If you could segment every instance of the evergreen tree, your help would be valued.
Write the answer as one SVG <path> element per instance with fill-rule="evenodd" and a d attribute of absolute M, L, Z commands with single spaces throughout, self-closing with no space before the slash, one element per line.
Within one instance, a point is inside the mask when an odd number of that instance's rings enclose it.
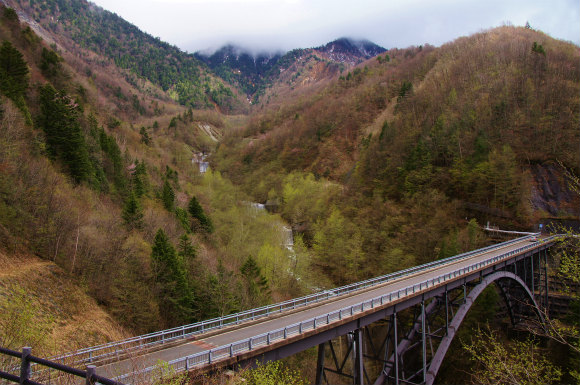
<path fill-rule="evenodd" d="M 258 306 L 266 303 L 270 292 L 269 288 L 268 281 L 261 273 L 261 270 L 256 261 L 252 256 L 249 256 L 241 267 L 240 271 L 244 279 L 246 285 L 247 305 L 252 306 Z"/>
<path fill-rule="evenodd" d="M 122 211 L 122 216 L 129 230 L 136 229 L 141 229 L 143 226 L 143 215 L 142 208 L 138 200 L 133 192 L 131 193 L 126 201 Z"/>
<path fill-rule="evenodd" d="M 114 137 L 106 134 L 105 130 L 101 127 L 99 134 L 99 140 L 101 149 L 106 156 L 104 160 L 104 168 L 109 178 L 113 180 L 116 189 L 119 194 L 123 194 L 126 190 L 127 180 L 124 169 L 124 165 L 121 151 Z"/>
<path fill-rule="evenodd" d="M 182 258 L 184 261 L 194 259 L 196 256 L 196 250 L 194 246 L 192 245 L 190 240 L 187 234 L 183 234 L 179 239 L 179 243 L 178 246 L 179 250 L 179 254 Z"/>
<path fill-rule="evenodd" d="M 147 130 L 143 125 L 140 129 L 141 141 L 143 143 L 148 146 L 151 144 L 151 138 Z"/>
<path fill-rule="evenodd" d="M 28 87 L 29 71 L 22 54 L 8 41 L 4 41 L 0 47 L 0 92 L 1 92 L 16 103 L 20 109 L 25 108 L 24 95 Z"/>
<path fill-rule="evenodd" d="M 56 76 L 61 70 L 60 64 L 63 60 L 57 53 L 51 50 L 44 48 L 42 50 L 41 57 L 40 68 L 42 72 L 46 77 L 51 78 Z"/>
<path fill-rule="evenodd" d="M 40 106 L 41 112 L 38 123 L 45 133 L 48 155 L 54 159 L 60 159 L 68 169 L 68 172 L 77 183 L 91 178 L 92 170 L 84 136 L 82 132 L 79 120 L 80 111 L 78 106 L 73 99 L 56 91 L 52 85 L 48 84 L 40 88 Z"/>
<path fill-rule="evenodd" d="M 163 187 L 162 194 L 162 201 L 164 206 L 167 210 L 171 212 L 174 210 L 175 198 L 175 193 L 168 180 L 165 180 Z"/>
<path fill-rule="evenodd" d="M 146 180 L 147 176 L 147 172 L 145 164 L 142 160 L 142 162 L 137 161 L 135 162 L 136 166 L 133 176 L 133 191 L 137 197 L 141 197 L 146 194 L 147 189 Z"/>
<path fill-rule="evenodd" d="M 213 233 L 213 225 L 209 217 L 207 217 L 204 211 L 199 202 L 195 196 L 193 196 L 190 201 L 188 206 L 188 210 L 190 214 L 194 219 L 194 223 L 192 226 L 192 230 L 196 230 L 195 229 L 196 222 L 197 224 L 198 222 L 202 229 L 209 233 Z"/>
<path fill-rule="evenodd" d="M 153 263 L 155 278 L 157 285 L 157 291 L 162 315 L 170 325 L 175 325 L 193 320 L 193 296 L 191 292 L 182 258 L 177 254 L 164 231 L 160 228 L 155 235 L 151 256 Z"/>

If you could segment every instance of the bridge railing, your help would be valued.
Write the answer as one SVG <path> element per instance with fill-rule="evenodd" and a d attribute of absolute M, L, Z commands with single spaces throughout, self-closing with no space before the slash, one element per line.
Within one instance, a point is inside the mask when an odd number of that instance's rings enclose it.
<path fill-rule="evenodd" d="M 74 377 L 85 378 L 85 384 L 124 385 L 120 382 L 97 375 L 95 366 L 89 366 L 86 371 L 78 369 L 31 355 L 31 348 L 26 347 L 20 352 L 0 347 L 0 355 L 15 358 L 19 361 L 19 365 L 13 365 L 8 368 L 2 367 L 0 371 L 0 378 L 14 383 L 32 385 L 42 385 L 39 381 L 56 383 L 69 382 L 64 378 L 67 374 Z M 40 366 L 39 365 L 49 369 L 40 371 L 45 376 L 38 376 L 38 372 L 33 376 L 32 365 Z"/>
<path fill-rule="evenodd" d="M 236 356 L 241 353 L 301 334 L 332 323 L 376 307 L 381 306 L 437 285 L 464 275 L 536 247 L 538 243 L 551 241 L 558 236 L 552 236 L 542 241 L 531 243 L 515 250 L 460 268 L 454 271 L 431 278 L 417 284 L 411 285 L 351 306 L 344 308 L 272 331 L 202 352 L 173 360 L 167 363 L 177 371 L 189 370 L 199 366 L 207 365 L 219 360 Z M 139 371 L 140 375 L 149 373 L 155 370 L 155 366 Z M 128 379 L 137 373 L 132 373 L 116 377 L 121 380 Z"/>
<path fill-rule="evenodd" d="M 335 296 L 342 295 L 365 289 L 445 264 L 467 258 L 477 254 L 504 247 L 532 236 L 531 235 L 480 249 L 460 254 L 403 270 L 370 279 L 286 301 L 191 324 L 160 331 L 83 349 L 49 358 L 54 361 L 70 362 L 74 365 L 80 365 L 110 359 L 117 358 L 145 349 L 154 348 L 158 346 L 227 326 L 237 325 L 243 322 L 254 320 L 274 314 L 292 310 L 323 301 Z"/>

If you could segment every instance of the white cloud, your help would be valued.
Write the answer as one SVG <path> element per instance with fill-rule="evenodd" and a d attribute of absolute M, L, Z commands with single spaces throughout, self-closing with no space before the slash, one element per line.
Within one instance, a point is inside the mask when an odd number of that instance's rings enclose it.
<path fill-rule="evenodd" d="M 191 52 L 230 42 L 247 45 L 255 49 L 286 49 L 312 47 L 342 36 L 364 37 L 388 48 L 428 43 L 438 45 L 462 36 L 500 25 L 505 21 L 521 26 L 528 20 L 532 26 L 558 38 L 580 43 L 580 3 L 576 0 L 486 0 L 440 0 L 436 2 L 427 0 L 202 0 L 93 0 L 100 5 L 118 14 L 147 32 Z"/>

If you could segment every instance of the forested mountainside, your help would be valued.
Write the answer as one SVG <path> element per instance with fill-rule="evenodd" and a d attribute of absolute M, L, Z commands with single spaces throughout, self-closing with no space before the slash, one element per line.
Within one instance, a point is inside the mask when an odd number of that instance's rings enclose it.
<path fill-rule="evenodd" d="M 0 344 L 7 347 L 40 346 L 44 355 L 76 347 L 199 320 L 392 271 L 479 247 L 488 242 L 480 226 L 488 222 L 512 229 L 532 230 L 539 220 L 549 218 L 579 219 L 580 197 L 568 188 L 567 172 L 579 174 L 580 61 L 578 47 L 529 28 L 502 27 L 461 38 L 437 48 L 428 45 L 389 50 L 369 59 L 381 48 L 342 40 L 314 49 L 295 49 L 256 72 L 247 60 L 223 62 L 221 79 L 203 62 L 141 32 L 118 17 L 81 0 L 5 1 L 19 11 L 0 6 L 0 261 L 0 309 L 11 316 L 0 318 Z M 208 154 L 213 171 L 201 174 L 198 165 Z M 288 249 L 286 223 L 293 228 L 294 246 Z M 257 97 L 260 105 L 248 108 L 247 96 Z M 52 296 L 56 284 L 68 297 Z M 82 314 L 90 312 L 93 323 L 82 322 Z M 260 209 L 256 202 L 265 203 L 271 212 Z"/>
<path fill-rule="evenodd" d="M 231 84 L 236 84 L 249 98 L 253 98 L 258 89 L 260 89 L 267 73 L 275 66 L 278 61 L 282 57 L 282 53 L 253 53 L 236 46 L 229 44 L 212 53 L 211 55 L 198 52 L 194 55 L 200 60 L 207 64 L 213 71 L 223 79 L 227 80 Z"/>
<path fill-rule="evenodd" d="M 141 333 L 212 317 L 303 293 L 307 288 L 293 277 L 304 267 L 290 261 L 285 245 L 286 235 L 280 217 L 253 209 L 249 197 L 217 173 L 200 174 L 198 165 L 191 162 L 198 152 L 211 150 L 222 133 L 233 125 L 243 125 L 243 118 L 223 116 L 217 113 L 183 108 L 171 101 L 145 94 L 127 82 L 122 71 L 79 65 L 71 52 L 50 47 L 9 8 L 0 7 L 0 261 L 7 268 L 0 281 L 0 308 L 11 317 L 2 317 L 0 325 L 3 346 L 18 348 L 32 343 L 43 355 L 118 338 L 123 335 Z M 109 98 L 107 91 L 116 87 L 135 96 L 136 103 L 129 103 L 123 108 L 110 108 L 118 98 L 114 95 Z M 79 322 L 83 311 L 93 319 L 94 330 Z M 72 339 L 66 328 L 78 328 L 79 335 Z M 41 341 L 35 337 L 50 332 L 52 337 Z M 22 277 L 38 277 L 33 286 Z M 144 114 L 137 112 L 140 105 L 144 105 Z M 70 292 L 66 301 L 60 297 Z"/>
<path fill-rule="evenodd" d="M 338 71 L 342 72 L 385 51 L 385 49 L 369 41 L 341 38 L 320 47 L 305 49 L 296 49 L 284 54 L 278 53 L 260 53 L 256 54 L 242 48 L 231 45 L 226 45 L 210 55 L 197 52 L 196 57 L 207 64 L 217 75 L 242 89 L 254 103 L 261 101 L 264 94 L 270 89 L 270 94 L 278 92 L 285 86 L 290 86 L 293 90 L 296 86 L 305 85 L 311 88 L 311 82 L 337 76 Z"/>
<path fill-rule="evenodd" d="M 245 129 L 227 134 L 214 158 L 215 166 L 260 201 L 278 202 L 282 214 L 304 238 L 313 254 L 313 262 L 336 284 L 372 275 L 388 266 L 396 268 L 450 255 L 474 246 L 475 227 L 464 219 L 475 218 L 481 225 L 488 221 L 511 228 L 530 229 L 541 217 L 560 216 L 578 217 L 578 196 L 559 202 L 556 212 L 548 213 L 534 203 L 552 199 L 534 174 L 549 170 L 545 176 L 563 189 L 560 194 L 569 196 L 561 167 L 578 172 L 579 159 L 580 64 L 577 46 L 555 40 L 538 31 L 515 27 L 501 27 L 460 39 L 437 48 L 427 46 L 392 50 L 345 74 L 316 94 L 253 118 Z"/>
<path fill-rule="evenodd" d="M 118 67 L 127 71 L 126 79 L 145 93 L 152 91 L 145 86 L 140 86 L 140 78 L 144 79 L 160 87 L 162 91 L 184 106 L 196 108 L 205 108 L 217 106 L 225 113 L 244 111 L 247 103 L 240 98 L 232 87 L 219 78 L 192 54 L 188 54 L 171 45 L 143 32 L 115 14 L 105 10 L 85 0 L 16 1 L 4 0 L 4 4 L 19 11 L 24 18 L 38 28 L 46 30 L 51 39 L 64 49 L 82 56 L 90 67 L 106 59 L 110 60 Z"/>

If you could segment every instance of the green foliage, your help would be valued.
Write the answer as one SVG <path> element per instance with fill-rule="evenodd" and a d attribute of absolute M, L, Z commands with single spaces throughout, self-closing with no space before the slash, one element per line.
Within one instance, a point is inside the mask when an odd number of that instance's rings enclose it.
<path fill-rule="evenodd" d="M 471 356 L 471 360 L 478 364 L 472 375 L 473 382 L 477 384 L 500 384 L 545 385 L 558 382 L 562 374 L 561 370 L 555 366 L 543 355 L 539 351 L 532 341 L 528 340 L 524 342 L 516 341 L 506 347 L 505 341 L 500 341 L 496 333 L 490 330 L 478 329 L 471 339 L 471 344 L 464 346 L 465 351 Z"/>
<path fill-rule="evenodd" d="M 152 377 L 157 379 L 153 385 L 182 385 L 187 383 L 188 377 L 188 372 L 177 373 L 175 369 L 166 361 L 158 360 L 153 371 Z"/>
<path fill-rule="evenodd" d="M 244 279 L 246 288 L 246 306 L 251 307 L 256 307 L 264 305 L 268 302 L 270 292 L 268 282 L 268 280 L 262 275 L 261 270 L 256 261 L 252 256 L 249 256 L 239 269 Z"/>
<path fill-rule="evenodd" d="M 59 74 L 61 70 L 61 64 L 60 64 L 63 60 L 55 51 L 47 49 L 43 47 L 41 55 L 41 59 L 39 67 L 44 75 L 49 78 L 52 78 Z"/>
<path fill-rule="evenodd" d="M 282 193 L 282 215 L 286 219 L 293 225 L 305 225 L 309 227 L 325 216 L 329 206 L 339 197 L 340 186 L 331 182 L 322 180 L 317 181 L 312 174 L 304 174 L 297 171 L 286 176 L 283 182 Z"/>
<path fill-rule="evenodd" d="M 15 23 L 20 21 L 17 14 L 15 10 L 11 8 L 7 7 L 4 8 L 3 16 L 7 21 Z"/>
<path fill-rule="evenodd" d="M 141 142 L 146 145 L 149 146 L 151 143 L 151 138 L 146 128 L 145 127 L 141 127 L 140 130 Z"/>
<path fill-rule="evenodd" d="M 81 129 L 79 117 L 80 113 L 79 107 L 73 99 L 67 95 L 58 92 L 49 84 L 39 88 L 40 98 L 40 105 L 41 113 L 38 119 L 38 125 L 44 130 L 46 141 L 48 154 L 53 159 L 59 159 L 66 167 L 68 172 L 75 182 L 79 183 L 93 178 L 93 170 L 89 157 L 84 136 Z"/>
<path fill-rule="evenodd" d="M 192 55 L 183 52 L 177 48 L 143 32 L 117 15 L 108 11 L 96 8 L 88 3 L 78 2 L 74 0 L 51 0 L 46 3 L 30 2 L 31 12 L 55 34 L 64 34 L 80 46 L 112 60 L 118 67 L 130 71 L 139 77 L 146 79 L 159 86 L 165 91 L 176 92 L 180 103 L 197 108 L 213 108 L 215 102 L 225 111 L 242 110 L 243 105 L 221 81 L 206 74 L 203 64 Z M 142 113 L 142 107 L 133 98 L 132 103 L 137 113 Z M 58 23 L 51 22 L 58 19 Z"/>
<path fill-rule="evenodd" d="M 406 97 L 404 96 L 406 96 L 412 92 L 413 86 L 411 82 L 406 80 L 402 82 L 402 83 L 398 93 L 398 99 L 396 100 L 400 101 Z"/>
<path fill-rule="evenodd" d="M 139 201 L 136 196 L 135 192 L 131 192 L 125 203 L 123 207 L 122 213 L 122 217 L 126 225 L 129 230 L 136 229 L 143 229 L 143 210 Z"/>
<path fill-rule="evenodd" d="M 535 40 L 532 45 L 532 52 L 540 54 L 544 56 L 546 56 L 546 53 L 542 45 L 538 44 Z"/>
<path fill-rule="evenodd" d="M 183 234 L 179 239 L 178 249 L 178 253 L 181 258 L 185 261 L 191 260 L 195 258 L 197 253 L 196 248 L 192 245 L 190 240 L 187 234 Z"/>
<path fill-rule="evenodd" d="M 165 208 L 169 211 L 171 212 L 174 210 L 175 200 L 175 193 L 171 185 L 168 180 L 165 180 L 163 186 L 161 195 L 161 199 Z"/>
<path fill-rule="evenodd" d="M 362 238 L 360 232 L 352 226 L 352 223 L 345 218 L 337 207 L 333 209 L 329 217 L 324 221 L 318 221 L 315 226 L 313 249 L 316 254 L 315 262 L 325 273 L 329 277 L 337 284 L 344 284 L 354 282 L 358 279 L 361 278 L 359 274 L 363 263 Z"/>
<path fill-rule="evenodd" d="M 18 107 L 22 110 L 26 110 L 24 98 L 25 93 L 28 88 L 29 70 L 21 52 L 16 49 L 9 41 L 3 41 L 0 47 L 0 92 L 15 102 Z"/>
<path fill-rule="evenodd" d="M 224 267 L 221 258 L 218 262 L 217 273 L 213 274 L 209 277 L 209 287 L 208 296 L 201 306 L 204 306 L 203 314 L 205 314 L 209 317 L 218 317 L 233 313 L 240 309 L 240 300 L 237 296 L 240 288 L 235 286 L 235 278 L 233 273 Z"/>
<path fill-rule="evenodd" d="M 105 155 L 102 160 L 102 167 L 105 173 L 115 186 L 117 193 L 122 194 L 125 192 L 127 185 L 127 181 L 122 154 L 115 138 L 111 135 L 107 135 L 103 128 L 99 128 L 98 131 L 100 148 Z M 141 168 L 139 178 L 143 179 L 144 177 L 143 170 Z M 140 196 L 138 191 L 135 191 L 136 195 Z M 139 167 L 136 163 L 136 168 Z M 137 173 L 137 168 L 135 172 Z"/>
<path fill-rule="evenodd" d="M 194 195 L 190 200 L 188 206 L 188 211 L 194 220 L 192 224 L 192 230 L 199 228 L 203 229 L 206 233 L 212 233 L 214 229 L 213 224 L 211 220 L 205 213 L 199 202 Z"/>
<path fill-rule="evenodd" d="M 243 383 L 249 385 L 304 385 L 308 384 L 308 381 L 301 377 L 300 373 L 297 371 L 284 366 L 280 361 L 273 361 L 263 365 L 259 365 L 254 369 L 249 370 L 242 373 L 242 377 L 245 381 L 240 381 L 239 384 Z"/>
<path fill-rule="evenodd" d="M 159 229 L 156 234 L 153 242 L 151 256 L 153 264 L 153 269 L 157 286 L 157 293 L 161 314 L 168 324 L 174 326 L 178 324 L 192 320 L 194 308 L 193 297 L 187 278 L 185 267 L 183 260 L 177 253 L 163 230 Z"/>
<path fill-rule="evenodd" d="M 2 314 L 0 318 L 0 346 L 10 349 L 19 350 L 24 346 L 31 346 L 37 348 L 42 348 L 46 343 L 47 335 L 50 331 L 50 319 L 42 316 L 39 311 L 33 299 L 22 290 L 18 290 L 8 296 L 0 297 L 0 310 Z"/>
<path fill-rule="evenodd" d="M 132 188 L 135 196 L 139 198 L 143 196 L 147 193 L 147 173 L 146 166 L 144 162 L 135 161 L 135 169 L 132 178 Z"/>

